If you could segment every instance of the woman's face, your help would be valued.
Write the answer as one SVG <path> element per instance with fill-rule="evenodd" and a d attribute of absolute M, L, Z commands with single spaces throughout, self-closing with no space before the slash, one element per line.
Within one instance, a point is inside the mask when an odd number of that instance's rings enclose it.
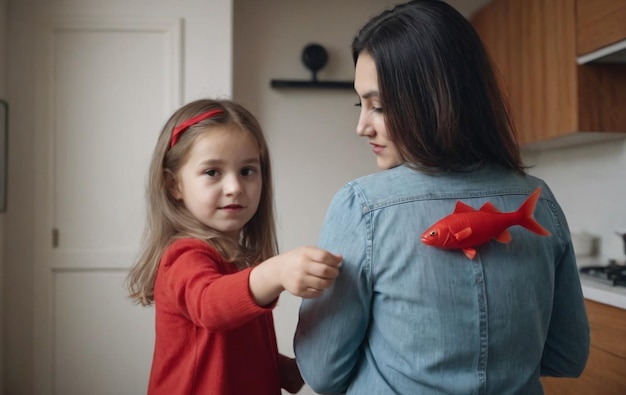
<path fill-rule="evenodd" d="M 389 169 L 398 166 L 404 162 L 400 153 L 394 144 L 389 138 L 386 128 L 384 110 L 379 91 L 377 72 L 375 62 L 372 56 L 368 52 L 363 52 L 358 56 L 355 71 L 355 90 L 359 97 L 359 104 L 361 109 L 356 131 L 359 136 L 367 137 L 373 151 L 377 158 L 377 166 L 382 169 Z"/>

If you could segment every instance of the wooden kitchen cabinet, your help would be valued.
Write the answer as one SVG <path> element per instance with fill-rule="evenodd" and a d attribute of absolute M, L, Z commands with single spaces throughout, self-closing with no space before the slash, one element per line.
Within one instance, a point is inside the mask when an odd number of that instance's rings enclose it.
<path fill-rule="evenodd" d="M 495 71 L 499 82 L 503 90 L 507 91 L 512 73 L 511 66 L 509 60 L 511 54 L 509 50 L 511 43 L 501 38 L 506 36 L 511 37 L 511 31 L 509 30 L 508 19 L 509 6 L 508 2 L 500 1 L 491 4 L 487 7 L 483 8 L 473 16 L 472 23 L 476 28 L 484 43 L 489 43 L 489 51 L 493 62 L 496 67 Z"/>
<path fill-rule="evenodd" d="M 626 394 L 626 310 L 587 300 L 585 300 L 591 329 L 591 345 L 588 363 L 582 375 L 578 379 L 556 378 L 542 378 L 544 389 L 546 395 L 621 395 Z"/>
<path fill-rule="evenodd" d="M 626 0 L 576 0 L 576 7 L 577 31 L 577 54 L 580 56 L 626 39 Z"/>
<path fill-rule="evenodd" d="M 576 0 L 494 0 L 478 11 L 471 19 L 498 71 L 503 92 L 508 96 L 512 118 L 518 132 L 520 144 L 527 147 L 544 147 L 565 145 L 606 138 L 610 132 L 626 132 L 626 64 L 577 64 L 577 53 Z"/>

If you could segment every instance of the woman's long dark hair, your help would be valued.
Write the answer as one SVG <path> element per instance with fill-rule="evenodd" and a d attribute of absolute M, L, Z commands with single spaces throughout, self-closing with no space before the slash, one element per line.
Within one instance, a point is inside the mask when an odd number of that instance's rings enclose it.
<path fill-rule="evenodd" d="M 453 170 L 462 171 L 481 167 L 488 163 L 496 163 L 524 174 L 526 169 L 522 162 L 514 127 L 509 116 L 506 104 L 494 74 L 492 64 L 477 33 L 466 18 L 445 2 L 434 0 L 417 0 L 398 5 L 371 19 L 360 31 L 353 41 L 352 52 L 354 63 L 362 52 L 370 53 L 376 63 L 379 89 L 388 133 L 409 166 L 430 173 Z"/>

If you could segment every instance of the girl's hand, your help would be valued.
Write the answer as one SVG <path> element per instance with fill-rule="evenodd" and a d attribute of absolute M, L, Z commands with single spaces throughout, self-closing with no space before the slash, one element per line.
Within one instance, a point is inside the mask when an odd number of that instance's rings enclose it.
<path fill-rule="evenodd" d="M 339 274 L 339 267 L 341 263 L 342 257 L 316 247 L 301 247 L 274 257 L 277 270 L 282 287 L 294 295 L 305 298 L 315 298 L 320 296 L 322 291 L 332 285 L 335 279 Z"/>
<path fill-rule="evenodd" d="M 249 285 L 251 292 L 257 304 L 264 306 L 274 301 L 282 291 L 286 290 L 296 296 L 306 298 L 315 298 L 320 296 L 322 291 L 331 286 L 338 275 L 342 257 L 316 247 L 300 247 L 271 258 L 261 263 L 251 271 Z"/>
<path fill-rule="evenodd" d="M 294 358 L 290 358 L 283 355 L 279 353 L 279 370 L 281 385 L 281 387 L 290 393 L 294 394 L 298 392 L 303 387 L 304 383 Z"/>

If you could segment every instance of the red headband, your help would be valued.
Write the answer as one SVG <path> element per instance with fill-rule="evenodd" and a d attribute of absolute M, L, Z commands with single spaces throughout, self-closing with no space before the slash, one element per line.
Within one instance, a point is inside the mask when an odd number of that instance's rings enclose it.
<path fill-rule="evenodd" d="M 209 118 L 224 111 L 221 109 L 214 109 L 194 117 L 187 120 L 175 127 L 172 133 L 170 147 L 171 149 L 175 145 L 179 138 L 182 133 L 190 127 L 196 124 L 201 121 Z"/>

